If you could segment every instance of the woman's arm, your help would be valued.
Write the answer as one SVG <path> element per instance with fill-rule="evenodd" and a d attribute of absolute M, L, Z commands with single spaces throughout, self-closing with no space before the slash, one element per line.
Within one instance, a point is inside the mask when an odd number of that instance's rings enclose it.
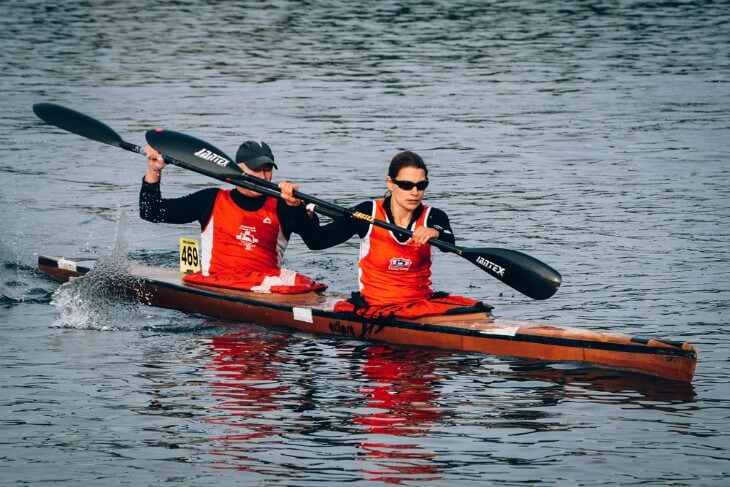
<path fill-rule="evenodd" d="M 455 239 L 448 217 L 445 212 L 436 208 L 432 208 L 425 226 L 433 228 L 439 232 L 439 240 L 452 244 L 455 244 Z"/>

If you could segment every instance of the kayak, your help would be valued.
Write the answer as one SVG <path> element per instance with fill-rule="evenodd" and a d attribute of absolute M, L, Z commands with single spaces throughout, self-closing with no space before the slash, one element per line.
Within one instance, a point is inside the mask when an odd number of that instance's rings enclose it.
<path fill-rule="evenodd" d="M 411 346 L 426 347 L 555 362 L 574 362 L 649 375 L 665 379 L 689 383 L 693 378 L 697 359 L 695 347 L 687 342 L 589 330 L 544 323 L 497 318 L 485 311 L 410 319 L 395 318 L 367 319 L 351 313 L 334 312 L 334 304 L 347 296 L 331 292 L 290 295 L 258 293 L 184 283 L 178 269 L 131 264 L 128 271 L 133 279 L 129 281 L 130 290 L 145 305 L 202 314 L 227 320 L 290 328 L 317 334 L 325 334 Z M 94 260 L 75 260 L 49 256 L 38 256 L 39 271 L 63 283 L 93 270 Z"/>

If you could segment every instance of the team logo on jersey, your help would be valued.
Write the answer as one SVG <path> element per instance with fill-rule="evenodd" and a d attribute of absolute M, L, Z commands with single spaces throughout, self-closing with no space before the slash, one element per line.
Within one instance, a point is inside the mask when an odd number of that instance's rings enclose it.
<path fill-rule="evenodd" d="M 398 271 L 406 271 L 410 269 L 412 262 L 410 259 L 399 257 L 395 257 L 390 259 L 389 265 L 388 269 Z"/>
<path fill-rule="evenodd" d="M 236 239 L 239 240 L 246 250 L 251 250 L 255 247 L 259 240 L 255 236 L 256 228 L 248 226 L 242 225 L 238 228 L 242 231 L 236 235 Z"/>
<path fill-rule="evenodd" d="M 271 224 L 272 222 L 271 218 L 267 216 L 267 217 L 264 218 L 263 221 L 264 224 Z"/>

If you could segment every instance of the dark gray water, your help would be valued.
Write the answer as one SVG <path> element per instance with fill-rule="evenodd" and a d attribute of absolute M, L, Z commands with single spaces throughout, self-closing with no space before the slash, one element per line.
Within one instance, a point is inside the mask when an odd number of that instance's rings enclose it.
<path fill-rule="evenodd" d="M 7 485 L 158 485 L 168 482 L 190 485 L 724 485 L 730 470 L 729 304 L 730 260 L 730 9 L 727 2 L 642 1 L 508 2 L 364 2 L 346 7 L 339 2 L 63 2 L 10 0 L 0 3 L 0 148 L 0 425 L 0 483 Z M 140 145 L 145 129 L 161 125 L 202 137 L 232 154 L 243 139 L 262 139 L 273 145 L 282 178 L 298 181 L 305 192 L 348 205 L 383 194 L 386 162 L 404 147 L 421 153 L 431 168 L 428 202 L 447 211 L 462 245 L 508 247 L 532 254 L 561 271 L 565 284 L 551 300 L 532 302 L 453 255 L 437 256 L 435 287 L 491 301 L 498 315 L 690 341 L 699 348 L 699 363 L 692 387 L 581 366 L 544 364 L 479 355 L 416 350 L 269 330 L 114 301 L 108 287 L 128 261 L 175 266 L 178 237 L 196 235 L 196 226 L 154 226 L 137 218 L 137 196 L 145 159 L 44 125 L 31 113 L 33 102 L 54 101 L 95 116 Z M 356 241 L 322 253 L 310 253 L 295 236 L 285 264 L 328 282 L 335 291 L 355 289 Z M 34 271 L 37 254 L 103 257 L 104 275 L 60 287 Z M 171 167 L 164 175 L 163 193 L 179 196 L 217 182 Z"/>

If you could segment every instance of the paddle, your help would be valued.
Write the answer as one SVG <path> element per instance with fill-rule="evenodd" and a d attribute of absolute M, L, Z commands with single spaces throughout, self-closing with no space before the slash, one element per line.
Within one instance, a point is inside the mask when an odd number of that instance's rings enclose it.
<path fill-rule="evenodd" d="M 548 265 L 526 254 L 513 250 L 497 248 L 464 248 L 436 239 L 430 239 L 429 243 L 443 250 L 457 254 L 509 286 L 533 299 L 547 299 L 556 292 L 562 281 L 560 274 Z M 205 165 L 207 173 L 214 172 L 217 178 L 243 187 L 245 183 L 254 184 L 261 193 L 266 189 L 277 192 L 279 187 L 275 183 L 243 173 L 230 157 L 207 142 L 185 134 L 169 130 L 153 129 L 146 132 L 147 142 L 161 153 L 199 168 Z M 375 219 L 370 215 L 359 212 L 295 191 L 294 196 L 308 203 L 314 204 L 317 211 L 332 217 L 347 217 L 366 222 L 399 233 L 411 236 L 411 231 L 387 222 Z"/>
<path fill-rule="evenodd" d="M 166 162 L 223 181 L 279 198 L 278 186 L 274 183 L 244 174 L 222 151 L 204 141 L 179 133 L 159 129 L 147 132 L 148 142 L 162 153 Z M 468 260 L 506 284 L 533 299 L 546 299 L 553 295 L 561 284 L 561 275 L 549 266 L 530 256 L 514 250 L 494 248 L 462 248 L 433 238 L 429 243 L 442 249 L 456 254 Z M 50 124 L 84 137 L 140 154 L 144 154 L 143 148 L 125 141 L 112 129 L 103 123 L 80 112 L 52 103 L 39 103 L 32 106 L 34 113 L 40 118 Z M 370 216 L 295 191 L 295 196 L 317 206 L 317 211 L 332 217 L 345 216 L 364 221 L 406 235 L 412 234 L 409 230 L 375 219 Z"/>
<path fill-rule="evenodd" d="M 33 105 L 33 111 L 41 119 L 48 123 L 80 136 L 146 156 L 143 147 L 124 141 L 120 135 L 104 123 L 80 112 L 52 103 L 38 103 Z M 241 172 L 239 167 L 226 167 L 211 165 L 209 161 L 194 159 L 190 162 L 180 161 L 163 153 L 165 162 L 223 181 L 228 183 L 228 176 L 238 176 Z M 278 186 L 276 191 L 271 190 L 243 181 L 239 185 L 275 197 L 279 197 Z M 217 153 L 222 151 L 213 148 Z"/>

